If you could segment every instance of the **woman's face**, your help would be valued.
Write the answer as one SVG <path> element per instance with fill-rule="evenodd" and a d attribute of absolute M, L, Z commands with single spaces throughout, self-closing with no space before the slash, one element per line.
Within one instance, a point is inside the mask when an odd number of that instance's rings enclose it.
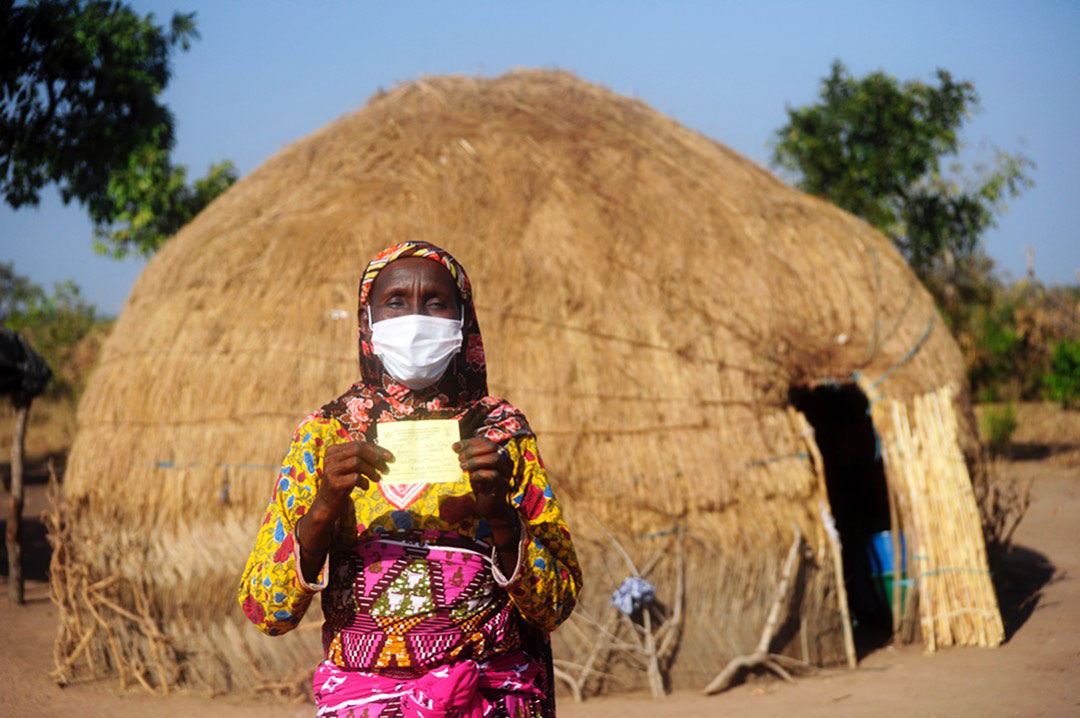
<path fill-rule="evenodd" d="M 393 261 L 380 271 L 373 283 L 369 301 L 374 322 L 405 315 L 416 314 L 459 320 L 461 313 L 456 284 L 448 270 L 438 262 L 423 257 L 410 257 Z"/>

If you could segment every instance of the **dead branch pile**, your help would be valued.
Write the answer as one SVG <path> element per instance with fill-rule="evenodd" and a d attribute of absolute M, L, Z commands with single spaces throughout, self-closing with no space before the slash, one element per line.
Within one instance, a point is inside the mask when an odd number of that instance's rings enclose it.
<path fill-rule="evenodd" d="M 78 663 L 84 664 L 89 678 L 115 673 L 121 690 L 125 690 L 130 682 L 136 682 L 149 692 L 167 695 L 180 670 L 176 652 L 149 609 L 150 604 L 145 586 L 114 574 L 92 581 L 85 565 L 72 561 L 71 524 L 64 516 L 59 485 L 52 460 L 49 461 L 50 478 L 48 492 L 51 508 L 43 514 L 53 548 L 50 564 L 50 597 L 59 610 L 60 624 L 54 643 L 54 669 L 50 675 L 61 685 L 69 684 Z M 132 635 L 144 636 L 144 641 L 130 641 Z M 98 634 L 105 636 L 103 641 L 93 642 Z M 134 611 L 124 607 L 123 603 L 134 605 Z"/>
<path fill-rule="evenodd" d="M 577 611 L 571 624 L 582 638 L 582 645 L 587 647 L 585 659 L 579 663 L 560 659 L 556 665 L 556 677 L 568 685 L 576 701 L 582 701 L 589 680 L 607 675 L 606 667 L 616 655 L 625 656 L 634 667 L 645 673 L 652 697 L 659 698 L 665 697 L 667 673 L 682 631 L 685 599 L 685 566 L 683 529 L 673 531 L 675 584 L 666 616 L 653 601 L 641 608 L 636 620 L 609 605 L 603 623 L 593 619 L 586 610 Z M 606 530 L 611 550 L 624 561 L 630 577 L 647 578 L 665 555 L 670 556 L 670 546 L 656 552 L 640 571 L 622 544 Z M 631 640 L 625 640 L 618 635 L 621 626 L 628 630 Z M 587 624 L 591 630 L 586 632 L 576 625 L 578 620 Z"/>
<path fill-rule="evenodd" d="M 991 564 L 1008 552 L 1012 545 L 1013 534 L 1026 514 L 1031 502 L 1031 490 L 1033 479 L 1029 479 L 1026 483 L 1020 483 L 1007 475 L 1004 463 L 999 459 L 984 462 L 985 475 L 982 479 L 973 482 L 983 528 L 988 556 Z"/>

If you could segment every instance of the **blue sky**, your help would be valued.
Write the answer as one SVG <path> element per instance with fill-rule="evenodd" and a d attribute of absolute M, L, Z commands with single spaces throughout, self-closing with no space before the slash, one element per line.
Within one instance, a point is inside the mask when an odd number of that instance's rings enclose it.
<path fill-rule="evenodd" d="M 174 10 L 196 11 L 201 40 L 174 59 L 174 75 L 163 97 L 176 116 L 175 159 L 199 176 L 218 159 L 231 158 L 245 175 L 285 145 L 362 106 L 375 91 L 426 74 L 458 73 L 492 75 L 517 67 L 558 67 L 637 98 L 765 166 L 772 132 L 785 121 L 785 106 L 811 102 L 833 58 L 840 58 L 856 76 L 880 69 L 901 79 L 931 79 L 939 66 L 976 85 L 982 108 L 965 127 L 966 159 L 989 158 L 992 147 L 1024 152 L 1036 162 L 1034 187 L 1015 200 L 986 239 L 986 247 L 1001 269 L 1019 277 L 1025 270 L 1025 247 L 1035 248 L 1036 274 L 1047 283 L 1076 283 L 1080 260 L 1080 170 L 1080 2 L 875 2 L 629 2 L 321 2 L 133 1 L 134 7 L 165 22 Z M 15 261 L 16 270 L 45 285 L 72 277 L 105 313 L 117 313 L 144 263 L 138 260 L 115 261 L 92 253 L 90 224 L 80 206 L 63 206 L 51 190 L 38 208 L 15 211 L 0 206 L 0 260 Z"/>

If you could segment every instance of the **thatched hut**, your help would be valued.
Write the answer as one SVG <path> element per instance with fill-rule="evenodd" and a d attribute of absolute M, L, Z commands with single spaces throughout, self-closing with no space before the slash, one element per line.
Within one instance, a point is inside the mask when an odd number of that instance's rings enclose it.
<path fill-rule="evenodd" d="M 583 611 L 599 620 L 613 587 L 630 571 L 610 548 L 614 537 L 639 566 L 648 563 L 666 611 L 675 603 L 676 552 L 685 559 L 684 631 L 669 647 L 673 682 L 702 686 L 728 658 L 755 645 L 796 527 L 806 541 L 774 649 L 816 664 L 843 662 L 852 601 L 842 589 L 870 532 L 899 525 L 906 529 L 909 572 L 918 578 L 922 634 L 935 642 L 995 642 L 986 579 L 945 610 L 933 589 L 943 560 L 981 572 L 983 544 L 967 472 L 975 445 L 961 356 L 928 295 L 890 243 L 868 225 L 823 201 L 795 191 L 752 162 L 639 103 L 560 72 L 529 72 L 495 78 L 426 78 L 375 96 L 366 107 L 287 147 L 215 201 L 148 263 L 107 343 L 79 409 L 79 428 L 64 486 L 67 505 L 54 572 L 54 586 L 65 613 L 60 639 L 62 675 L 83 664 L 155 686 L 184 681 L 216 689 L 282 687 L 313 665 L 319 638 L 311 629 L 270 640 L 247 625 L 233 598 L 237 579 L 293 428 L 300 419 L 355 379 L 355 296 L 358 272 L 376 249 L 408 237 L 447 246 L 471 271 L 489 355 L 491 389 L 522 407 L 536 429 L 587 569 Z M 594 626 L 585 621 L 564 634 L 556 655 L 573 656 Z"/>

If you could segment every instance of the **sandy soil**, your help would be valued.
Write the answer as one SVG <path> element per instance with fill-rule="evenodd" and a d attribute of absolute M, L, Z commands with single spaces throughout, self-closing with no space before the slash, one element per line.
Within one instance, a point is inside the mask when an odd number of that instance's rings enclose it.
<path fill-rule="evenodd" d="M 569 718 L 692 716 L 750 713 L 763 716 L 856 716 L 871 715 L 962 716 L 1080 716 L 1080 491 L 1080 469 L 1072 462 L 1042 457 L 1008 463 L 1008 471 L 1018 478 L 1033 480 L 1031 508 L 1016 534 L 1015 546 L 998 578 L 1009 640 L 999 649 L 949 649 L 927 656 L 917 647 L 878 650 L 865 658 L 856 671 L 835 671 L 802 678 L 792 685 L 756 676 L 719 696 L 707 697 L 683 691 L 658 702 L 644 696 L 594 698 L 577 705 L 566 695 L 560 697 L 560 715 Z M 77 716 L 152 715 L 163 718 L 197 715 L 201 718 L 291 717 L 313 715 L 311 706 L 262 703 L 247 699 L 180 694 L 161 699 L 138 692 L 119 693 L 114 682 L 97 682 L 58 688 L 48 677 L 56 615 L 44 583 L 47 549 L 39 523 L 29 522 L 27 605 L 13 609 L 0 597 L 0 708 L 0 716 Z M 41 483 L 30 485 L 26 517 L 36 517 L 45 504 Z"/>

